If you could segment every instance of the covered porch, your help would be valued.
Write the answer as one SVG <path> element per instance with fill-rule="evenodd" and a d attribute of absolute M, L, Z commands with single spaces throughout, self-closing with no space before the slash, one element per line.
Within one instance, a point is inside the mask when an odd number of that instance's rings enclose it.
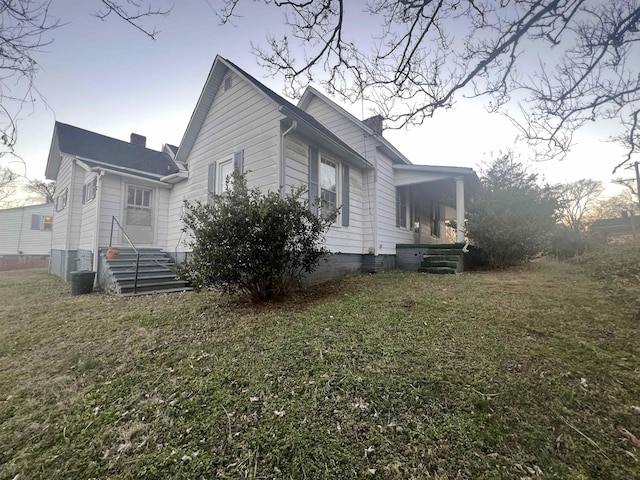
<path fill-rule="evenodd" d="M 463 270 L 462 249 L 465 243 L 465 206 L 480 187 L 480 180 L 472 168 L 419 165 L 394 165 L 394 176 L 399 206 L 401 210 L 403 201 L 406 205 L 407 216 L 414 233 L 413 244 L 396 244 L 396 263 L 399 268 L 426 271 L 430 273 L 453 273 Z M 447 223 L 455 220 L 455 230 L 448 227 Z M 446 258 L 438 258 L 439 253 L 446 253 Z M 397 216 L 402 217 L 402 212 Z"/>

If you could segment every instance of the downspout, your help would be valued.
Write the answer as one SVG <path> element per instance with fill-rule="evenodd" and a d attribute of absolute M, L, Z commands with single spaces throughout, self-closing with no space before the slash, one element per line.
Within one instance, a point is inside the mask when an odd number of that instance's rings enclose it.
<path fill-rule="evenodd" d="M 94 281 L 94 286 L 98 286 L 99 282 L 99 273 L 98 269 L 99 265 L 99 240 L 100 230 L 101 206 L 102 178 L 105 172 L 101 170 L 97 175 L 96 196 L 95 209 L 96 207 L 96 220 L 94 238 L 93 269 L 96 273 Z"/>
<path fill-rule="evenodd" d="M 70 252 L 71 246 L 71 227 L 73 219 L 73 212 L 75 185 L 76 168 L 77 160 L 74 158 L 71 165 L 71 170 L 70 181 L 67 199 L 67 205 L 68 209 L 67 214 L 67 223 L 66 242 L 65 247 L 67 254 Z M 65 280 L 70 281 L 70 272 L 66 270 L 69 265 L 69 259 L 67 256 L 67 264 L 65 267 L 66 276 L 65 274 Z M 72 271 L 77 270 L 77 263 L 78 259 L 77 256 L 74 260 L 74 266 Z"/>
<path fill-rule="evenodd" d="M 285 164 L 286 159 L 285 136 L 294 131 L 297 127 L 297 121 L 293 119 L 291 126 L 281 134 L 280 143 L 279 181 L 279 189 L 281 197 L 284 198 L 285 194 L 285 183 L 286 179 Z"/>
<path fill-rule="evenodd" d="M 373 182 L 373 232 L 374 252 L 375 257 L 381 252 L 379 252 L 381 245 L 378 244 L 378 192 L 377 184 L 378 170 L 378 166 L 377 149 L 374 149 L 374 159 Z"/>
<path fill-rule="evenodd" d="M 22 211 L 20 228 L 19 232 L 17 248 L 16 252 L 17 254 L 21 254 L 21 249 L 20 249 L 22 234 L 23 229 L 24 225 L 24 219 L 26 211 L 25 207 L 20 207 Z"/>

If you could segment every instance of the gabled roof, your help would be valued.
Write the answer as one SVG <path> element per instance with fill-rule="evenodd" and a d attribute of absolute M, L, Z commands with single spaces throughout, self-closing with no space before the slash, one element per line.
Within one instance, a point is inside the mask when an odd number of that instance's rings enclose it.
<path fill-rule="evenodd" d="M 113 171 L 137 175 L 146 178 L 159 178 L 177 172 L 178 168 L 168 154 L 116 139 L 56 121 L 51 148 L 45 174 L 47 179 L 56 179 L 62 154 L 79 158 L 89 165 L 95 167 L 104 167 Z"/>
<path fill-rule="evenodd" d="M 185 162 L 194 144 L 200 130 L 210 109 L 217 92 L 228 69 L 247 81 L 267 98 L 272 101 L 283 114 L 288 117 L 303 123 L 326 140 L 332 143 L 347 156 L 362 162 L 368 163 L 362 156 L 308 113 L 274 92 L 235 64 L 219 55 L 217 55 L 203 89 L 186 131 L 180 144 L 176 158 L 177 162 Z"/>
<path fill-rule="evenodd" d="M 376 139 L 379 143 L 379 145 L 386 155 L 390 156 L 393 163 L 399 163 L 412 164 L 412 162 L 400 152 L 397 148 L 381 135 L 373 131 L 371 128 L 314 88 L 312 86 L 308 86 L 302 96 L 298 104 L 299 108 L 303 109 L 307 108 L 313 96 L 317 98 L 341 114 L 353 123 L 359 128 L 364 130 L 368 136 Z"/>

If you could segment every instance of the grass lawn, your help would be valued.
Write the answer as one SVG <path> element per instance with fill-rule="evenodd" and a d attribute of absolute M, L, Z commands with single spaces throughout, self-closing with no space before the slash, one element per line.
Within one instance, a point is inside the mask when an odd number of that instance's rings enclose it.
<path fill-rule="evenodd" d="M 640 345 L 636 296 L 624 295 L 640 283 L 634 272 L 625 272 L 628 283 L 611 280 L 621 269 L 593 268 L 603 258 L 596 256 L 574 264 L 541 261 L 513 271 L 441 276 L 402 272 L 355 277 L 309 289 L 284 304 L 257 307 L 208 292 L 122 299 L 100 295 L 70 296 L 70 285 L 39 271 L 2 272 L 0 284 L 0 479 L 241 478 L 301 478 L 474 479 L 497 478 L 640 479 Z"/>

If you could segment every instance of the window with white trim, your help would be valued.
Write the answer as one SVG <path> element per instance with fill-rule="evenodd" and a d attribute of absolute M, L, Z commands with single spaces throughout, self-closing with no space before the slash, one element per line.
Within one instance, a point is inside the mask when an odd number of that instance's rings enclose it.
<path fill-rule="evenodd" d="M 31 225 L 31 230 L 52 230 L 53 217 L 44 215 L 32 214 Z"/>
<path fill-rule="evenodd" d="M 407 228 L 408 224 L 407 219 L 408 215 L 407 200 L 407 187 L 396 187 L 396 226 L 402 228 Z"/>
<path fill-rule="evenodd" d="M 321 215 L 326 216 L 331 215 L 337 207 L 338 195 L 338 168 L 337 164 L 321 156 L 320 167 L 320 202 Z"/>
<path fill-rule="evenodd" d="M 68 187 L 61 192 L 61 193 L 56 196 L 55 206 L 56 212 L 62 211 L 67 206 L 68 200 Z"/>
<path fill-rule="evenodd" d="M 91 180 L 83 186 L 83 197 L 82 195 L 83 202 L 81 203 L 85 204 L 89 203 L 96 198 L 97 190 L 97 176 L 94 176 L 92 180 Z"/>
<path fill-rule="evenodd" d="M 218 168 L 218 178 L 217 193 L 221 194 L 225 192 L 232 187 L 232 177 L 234 169 L 234 165 L 233 158 L 230 158 L 219 163 Z M 227 178 L 229 180 L 227 183 Z"/>

